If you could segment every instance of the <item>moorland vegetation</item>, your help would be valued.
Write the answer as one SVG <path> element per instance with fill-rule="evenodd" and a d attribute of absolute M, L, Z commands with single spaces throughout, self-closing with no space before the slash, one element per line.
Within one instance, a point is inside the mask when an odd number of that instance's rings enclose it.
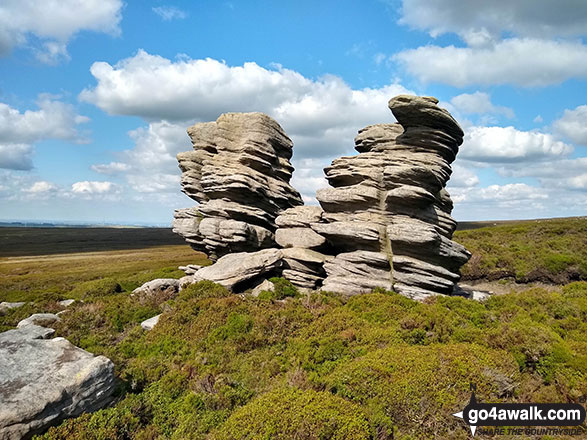
<path fill-rule="evenodd" d="M 262 292 L 258 297 L 232 294 L 222 287 L 206 280 L 190 286 L 172 300 L 153 298 L 139 300 L 128 293 L 143 282 L 156 277 L 180 277 L 179 264 L 204 262 L 185 245 L 141 250 L 152 257 L 109 256 L 89 262 L 81 259 L 68 269 L 59 258 L 37 270 L 32 262 L 9 263 L 0 260 L 4 283 L 0 288 L 0 300 L 26 300 L 32 302 L 0 317 L 0 331 L 10 328 L 33 312 L 62 310 L 57 301 L 68 298 L 79 299 L 61 317 L 56 334 L 87 350 L 113 359 L 120 382 L 115 402 L 111 407 L 67 421 L 40 436 L 45 439 L 372 439 L 469 438 L 468 426 L 450 414 L 461 411 L 470 398 L 470 383 L 477 384 L 477 398 L 485 402 L 582 402 L 587 395 L 587 259 L 586 250 L 587 218 L 496 226 L 460 232 L 454 237 L 472 251 L 473 258 L 463 271 L 468 279 L 499 279 L 501 284 L 535 279 L 552 283 L 519 291 L 513 283 L 509 294 L 495 295 L 482 303 L 459 297 L 438 296 L 418 303 L 393 292 L 382 291 L 346 298 L 332 292 L 300 293 L 287 280 L 275 279 L 275 292 Z M 159 323 L 149 333 L 141 329 L 139 322 L 162 312 Z"/>

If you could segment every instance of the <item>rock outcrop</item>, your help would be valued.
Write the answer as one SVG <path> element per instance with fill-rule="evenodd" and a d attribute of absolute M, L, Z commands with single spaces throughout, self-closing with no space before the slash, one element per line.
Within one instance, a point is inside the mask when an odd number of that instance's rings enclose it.
<path fill-rule="evenodd" d="M 322 251 L 324 280 L 312 279 L 325 290 L 339 291 L 350 295 L 370 291 L 377 287 L 396 291 L 407 296 L 420 299 L 431 294 L 450 294 L 459 278 L 459 269 L 471 256 L 463 247 L 451 240 L 456 224 L 450 216 L 453 204 L 445 187 L 451 173 L 450 163 L 454 161 L 464 135 L 458 124 L 446 110 L 437 107 L 435 98 L 408 96 L 399 96 L 390 100 L 389 106 L 399 123 L 372 125 L 360 130 L 355 140 L 355 147 L 359 155 L 335 159 L 324 171 L 331 188 L 319 190 L 316 196 L 322 208 L 312 207 L 295 208 L 284 212 L 277 220 L 277 237 L 295 236 L 297 241 L 282 239 L 280 244 L 294 248 L 298 247 Z M 283 276 L 298 286 L 306 287 L 309 283 L 300 280 L 300 272 L 293 273 L 284 269 Z M 320 278 L 320 265 L 316 265 L 310 275 Z M 326 240 L 322 242 L 306 231 L 312 231 Z"/>
<path fill-rule="evenodd" d="M 417 299 L 436 294 L 451 294 L 460 277 L 459 269 L 471 257 L 465 248 L 451 240 L 457 224 L 450 215 L 453 205 L 445 187 L 464 134 L 449 112 L 439 107 L 435 98 L 402 95 L 389 100 L 389 107 L 399 123 L 371 125 L 360 130 L 355 140 L 355 148 L 360 154 L 334 160 L 324 171 L 331 188 L 318 190 L 316 197 L 321 206 L 301 206 L 300 196 L 288 183 L 293 169 L 289 163 L 292 151 L 291 141 L 275 121 L 260 113 L 223 115 L 215 122 L 196 125 L 188 130 L 195 150 L 178 155 L 182 176 L 183 191 L 200 203 L 199 207 L 176 212 L 174 230 L 184 236 L 195 249 L 208 253 L 217 263 L 191 274 L 194 280 L 209 279 L 237 291 L 265 274 L 279 272 L 297 287 L 337 291 L 352 295 L 383 288 Z"/>
<path fill-rule="evenodd" d="M 28 438 L 65 419 L 101 408 L 110 402 L 115 386 L 114 366 L 111 361 L 102 356 L 95 356 L 73 345 L 63 338 L 48 339 L 55 331 L 32 323 L 0 334 L 0 440 L 14 440 Z"/>
<path fill-rule="evenodd" d="M 222 115 L 214 122 L 196 124 L 187 130 L 193 145 L 193 150 L 178 154 L 179 165 L 182 172 L 182 191 L 200 204 L 195 207 L 176 211 L 173 226 L 174 231 L 184 237 L 193 248 L 206 253 L 213 260 L 230 253 L 259 250 L 276 246 L 275 239 L 275 217 L 285 209 L 302 204 L 301 196 L 289 183 L 293 169 L 290 163 L 293 144 L 278 123 L 268 116 L 261 113 L 228 113 Z"/>

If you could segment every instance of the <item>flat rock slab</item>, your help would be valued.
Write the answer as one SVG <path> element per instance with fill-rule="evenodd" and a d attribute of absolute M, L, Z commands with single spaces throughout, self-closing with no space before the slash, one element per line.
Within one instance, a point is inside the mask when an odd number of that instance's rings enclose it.
<path fill-rule="evenodd" d="M 32 324 L 21 328 L 0 333 L 0 415 L 0 440 L 13 440 L 31 437 L 68 418 L 99 409 L 109 403 L 115 387 L 114 365 L 110 360 L 102 356 L 95 356 L 73 345 L 64 338 L 47 339 L 54 331 Z"/>
<path fill-rule="evenodd" d="M 244 283 L 261 275 L 268 273 L 281 266 L 283 254 L 279 249 L 266 249 L 260 251 L 248 253 L 246 252 L 230 254 L 221 258 L 213 265 L 202 268 L 195 275 L 195 277 L 215 282 L 233 291 L 239 284 Z"/>

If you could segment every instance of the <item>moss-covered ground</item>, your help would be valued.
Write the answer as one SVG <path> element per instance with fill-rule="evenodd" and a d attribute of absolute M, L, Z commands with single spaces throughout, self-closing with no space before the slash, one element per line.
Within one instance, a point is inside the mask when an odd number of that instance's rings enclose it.
<path fill-rule="evenodd" d="M 436 297 L 420 304 L 392 292 L 379 291 L 346 299 L 329 292 L 301 294 L 284 280 L 279 280 L 277 292 L 254 296 L 234 295 L 209 281 L 192 285 L 170 301 L 153 298 L 140 302 L 127 292 L 141 280 L 159 276 L 180 276 L 169 263 L 156 268 L 154 264 L 137 273 L 134 268 L 122 269 L 123 262 L 108 270 L 70 285 L 65 271 L 47 275 L 48 290 L 60 298 L 78 297 L 56 329 L 58 335 L 91 352 L 112 358 L 120 383 L 115 402 L 109 408 L 69 420 L 42 435 L 46 439 L 470 439 L 469 427 L 451 414 L 461 411 L 470 398 L 470 383 L 477 385 L 477 399 L 486 402 L 583 402 L 587 396 L 587 281 L 561 283 L 558 289 L 537 288 L 495 296 L 482 303 L 456 297 Z M 514 252 L 496 244 L 486 255 L 487 233 L 499 237 L 518 233 L 484 228 L 459 234 L 458 239 L 483 258 Z M 5 330 L 33 311 L 59 310 L 53 298 L 38 294 L 37 301 L 0 318 Z M 570 253 L 578 267 L 585 264 L 585 251 L 574 243 L 568 248 L 545 245 L 538 239 L 530 243 L 538 254 L 547 247 Z M 139 322 L 158 313 L 164 314 L 151 332 L 142 331 Z M 585 226 L 568 224 L 574 242 L 586 238 Z M 551 239 L 551 233 L 526 230 L 525 234 Z M 567 274 L 569 266 L 552 270 L 555 275 Z M 537 265 L 540 259 L 532 257 L 530 264 Z"/>

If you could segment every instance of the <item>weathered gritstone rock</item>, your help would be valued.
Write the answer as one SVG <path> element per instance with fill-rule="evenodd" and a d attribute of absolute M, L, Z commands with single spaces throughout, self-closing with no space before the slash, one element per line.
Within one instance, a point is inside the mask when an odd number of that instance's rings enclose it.
<path fill-rule="evenodd" d="M 252 251 L 275 247 L 275 219 L 280 212 L 288 208 L 302 204 L 301 196 L 289 183 L 293 169 L 289 161 L 292 155 L 293 144 L 276 121 L 261 113 L 228 113 L 222 115 L 214 122 L 196 124 L 188 129 L 194 150 L 178 154 L 179 165 L 182 172 L 182 191 L 200 204 L 196 207 L 176 211 L 173 225 L 174 231 L 184 237 L 194 249 L 207 253 L 212 260 L 233 252 Z"/>
<path fill-rule="evenodd" d="M 260 251 L 247 253 L 247 252 L 230 254 L 222 257 L 214 264 L 200 269 L 193 275 L 196 279 L 213 281 L 235 292 L 241 292 L 261 281 L 261 277 L 267 278 L 278 275 L 282 264 L 283 255 L 280 249 L 266 249 Z"/>
<path fill-rule="evenodd" d="M 16 329 L 0 333 L 0 440 L 14 440 L 28 438 L 65 419 L 102 408 L 111 401 L 115 385 L 114 366 L 110 360 L 102 356 L 95 356 L 73 345 L 63 338 L 46 339 L 53 334 L 54 330 L 32 324 Z"/>
<path fill-rule="evenodd" d="M 323 254 L 334 255 L 306 272 L 297 265 L 283 271 L 283 275 L 296 285 L 322 285 L 322 289 L 342 292 L 351 295 L 370 291 L 377 287 L 394 290 L 407 296 L 420 299 L 433 294 L 451 294 L 459 277 L 459 269 L 471 257 L 465 248 L 451 240 L 457 223 L 451 218 L 452 202 L 445 187 L 451 173 L 450 164 L 455 158 L 464 135 L 458 124 L 447 111 L 438 107 L 436 98 L 401 95 L 389 100 L 389 106 L 399 123 L 372 125 L 360 130 L 354 142 L 359 155 L 336 159 L 324 170 L 331 187 L 317 191 L 317 199 L 322 207 L 297 207 L 286 211 L 277 219 L 279 244 L 285 247 L 289 246 L 320 250 Z M 309 229 L 327 240 L 323 242 L 308 233 Z M 318 279 L 304 280 L 301 275 L 310 275 Z"/>

